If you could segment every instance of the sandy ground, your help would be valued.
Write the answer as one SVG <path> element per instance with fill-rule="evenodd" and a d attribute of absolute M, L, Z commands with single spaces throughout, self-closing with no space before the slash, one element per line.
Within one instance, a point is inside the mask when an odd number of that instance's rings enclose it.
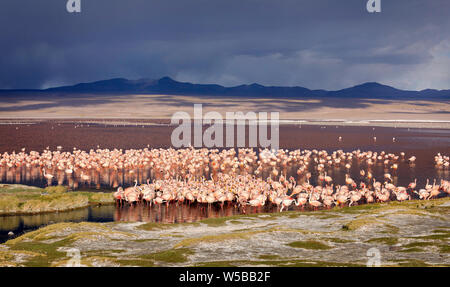
<path fill-rule="evenodd" d="M 235 112 L 240 111 L 245 113 L 249 111 L 258 112 L 279 112 L 281 120 L 304 120 L 319 124 L 363 125 L 417 127 L 450 128 L 450 101 L 403 100 L 347 99 L 324 98 L 320 99 L 279 99 L 257 98 L 229 98 L 163 95 L 66 95 L 62 96 L 24 95 L 4 96 L 0 97 L 0 118 L 7 119 L 49 118 L 84 119 L 169 119 L 176 111 L 183 111 L 193 115 L 193 104 L 203 104 L 203 112 L 216 111 L 223 115 L 227 112 Z"/>
<path fill-rule="evenodd" d="M 63 266 L 71 262 L 68 251 L 73 247 L 80 252 L 79 263 L 84 266 L 364 266 L 378 258 L 380 266 L 450 266 L 448 238 L 449 234 L 449 197 L 430 201 L 410 201 L 402 203 L 375 204 L 308 212 L 290 212 L 267 214 L 256 214 L 204 220 L 196 223 L 170 224 L 116 222 L 112 223 L 61 223 L 48 226 L 13 239 L 0 246 L 1 265 L 12 266 Z"/>

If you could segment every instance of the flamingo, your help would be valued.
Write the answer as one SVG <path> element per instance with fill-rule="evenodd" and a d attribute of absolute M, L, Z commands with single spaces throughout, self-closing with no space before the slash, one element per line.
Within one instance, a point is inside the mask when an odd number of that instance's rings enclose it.
<path fill-rule="evenodd" d="M 315 200 L 311 200 L 312 196 L 310 196 L 309 199 L 309 204 L 315 208 L 313 209 L 316 209 L 321 206 L 322 206 L 322 203 L 320 201 L 313 199 Z"/>
<path fill-rule="evenodd" d="M 412 181 L 408 186 L 409 189 L 414 190 L 416 187 L 417 183 L 417 179 L 415 179 L 413 183 Z"/>
<path fill-rule="evenodd" d="M 281 207 L 280 211 L 281 213 L 286 206 L 286 210 L 288 209 L 290 205 L 294 202 L 294 199 L 292 197 L 288 197 L 284 199 L 281 202 Z"/>
<path fill-rule="evenodd" d="M 46 174 L 46 169 L 43 169 L 43 174 L 46 179 L 51 180 L 55 177 L 51 174 L 47 173 Z"/>

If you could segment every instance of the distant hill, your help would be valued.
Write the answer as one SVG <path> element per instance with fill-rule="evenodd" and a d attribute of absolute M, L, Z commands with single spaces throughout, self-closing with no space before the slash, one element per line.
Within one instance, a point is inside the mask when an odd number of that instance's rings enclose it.
<path fill-rule="evenodd" d="M 186 82 L 179 82 L 174 80 L 169 77 L 165 77 L 155 80 L 150 79 L 130 80 L 123 78 L 118 78 L 87 83 L 81 83 L 71 86 L 66 86 L 51 88 L 44 90 L 0 90 L 2 94 L 14 92 L 24 92 L 29 91 L 43 93 L 125 93 L 166 94 L 212 96 L 266 97 L 273 98 L 282 97 L 297 98 L 320 97 L 357 98 L 402 99 L 446 99 L 450 100 L 450 90 L 436 90 L 430 89 L 419 91 L 409 91 L 397 89 L 392 87 L 373 82 L 366 83 L 352 87 L 336 91 L 316 90 L 312 90 L 302 87 L 293 87 L 265 86 L 257 84 L 243 85 L 232 87 L 226 87 L 215 84 L 194 84 Z"/>

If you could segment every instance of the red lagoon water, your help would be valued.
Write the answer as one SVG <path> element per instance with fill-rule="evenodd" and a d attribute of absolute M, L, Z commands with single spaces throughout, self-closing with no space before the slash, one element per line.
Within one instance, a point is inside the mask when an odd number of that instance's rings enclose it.
<path fill-rule="evenodd" d="M 438 153 L 450 155 L 450 129 L 435 129 L 339 126 L 297 125 L 281 125 L 279 129 L 280 139 L 280 147 L 291 150 L 296 149 L 323 149 L 329 152 L 340 149 L 346 152 L 358 149 L 365 151 L 383 151 L 395 153 L 405 152 L 408 157 L 413 155 L 417 157 L 416 163 L 412 166 L 405 162 L 400 162 L 398 170 L 394 175 L 395 184 L 403 186 L 417 178 L 419 186 L 424 185 L 427 179 L 434 180 L 449 179 L 449 170 L 439 169 L 434 166 L 434 156 Z M 112 148 L 132 149 L 149 147 L 154 148 L 171 148 L 170 140 L 171 132 L 175 127 L 166 125 L 161 121 L 152 121 L 152 125 L 146 125 L 150 122 L 143 121 L 132 124 L 92 124 L 68 121 L 40 121 L 33 124 L 22 124 L 0 125 L 0 152 L 7 152 L 18 151 L 24 146 L 28 151 L 32 150 L 41 151 L 46 147 L 55 150 L 57 146 L 62 146 L 63 150 L 71 151 L 74 147 L 85 150 L 100 148 Z M 145 182 L 147 175 L 144 171 L 138 171 L 133 175 L 129 175 L 119 172 L 114 174 L 108 171 L 90 175 L 95 181 L 84 185 L 79 179 L 77 174 L 72 175 L 81 188 L 94 188 L 101 189 L 110 188 L 114 180 L 120 185 L 128 186 L 136 179 L 141 182 Z M 42 171 L 10 170 L 0 167 L 0 182 L 7 183 L 20 183 L 41 186 L 47 184 L 42 179 Z M 334 180 L 335 184 L 344 184 L 346 168 L 330 168 L 327 172 Z M 358 180 L 360 169 L 368 167 L 355 162 L 349 172 L 352 178 Z M 382 165 L 371 167 L 375 178 L 381 180 L 386 171 Z M 60 183 L 69 184 L 71 179 L 61 175 Z M 315 183 L 316 170 L 311 166 L 313 176 L 311 183 Z M 56 178 L 54 184 L 59 183 Z M 341 137 L 342 141 L 337 140 Z"/>
<path fill-rule="evenodd" d="M 323 149 L 329 152 L 340 149 L 347 151 L 359 149 L 363 151 L 383 151 L 395 153 L 405 152 L 407 156 L 415 155 L 417 159 L 415 165 L 411 166 L 406 162 L 400 162 L 397 173 L 393 175 L 397 184 L 405 186 L 417 177 L 419 187 L 423 186 L 427 179 L 450 179 L 449 170 L 436 168 L 433 161 L 437 153 L 450 155 L 450 130 L 440 129 L 426 129 L 371 127 L 359 127 L 300 125 L 282 125 L 279 129 L 281 149 Z M 41 151 L 48 146 L 53 149 L 61 145 L 67 152 L 75 147 L 85 150 L 100 148 L 120 148 L 125 149 L 150 147 L 155 148 L 170 148 L 170 136 L 174 127 L 163 125 L 143 125 L 85 124 L 67 121 L 45 121 L 33 124 L 11 125 L 0 125 L 0 152 L 18 151 L 24 146 L 28 151 L 32 150 Z M 0 241 L 3 242 L 9 238 L 7 232 L 12 231 L 17 235 L 50 223 L 69 221 L 77 222 L 84 221 L 102 222 L 109 221 L 136 221 L 174 223 L 183 222 L 192 222 L 207 218 L 228 216 L 244 213 L 242 209 L 231 206 L 220 207 L 216 205 L 210 206 L 189 205 L 147 206 L 142 204 L 135 206 L 110 206 L 92 207 L 63 213 L 0 217 Z M 42 180 L 42 171 L 38 170 L 34 172 L 21 170 L 9 171 L 0 167 L 0 183 L 17 183 L 44 186 L 46 182 Z M 80 183 L 79 188 L 92 188 L 101 191 L 110 190 L 111 180 L 115 177 L 119 184 L 127 186 L 135 179 L 119 173 L 97 175 L 98 182 L 87 184 Z M 327 172 L 333 179 L 336 184 L 344 184 L 346 169 L 341 168 L 330 168 Z M 276 206 L 267 206 L 260 208 L 246 208 L 245 213 L 276 212 Z M 359 170 L 367 167 L 356 162 L 349 172 L 355 180 L 359 180 Z M 371 168 L 375 178 L 383 179 L 384 167 L 376 165 Z M 311 165 L 313 185 L 318 174 Z M 134 176 L 145 179 L 147 175 L 138 173 Z M 69 179 L 63 177 L 63 183 L 67 184 Z M 342 141 L 337 140 L 342 136 Z"/>

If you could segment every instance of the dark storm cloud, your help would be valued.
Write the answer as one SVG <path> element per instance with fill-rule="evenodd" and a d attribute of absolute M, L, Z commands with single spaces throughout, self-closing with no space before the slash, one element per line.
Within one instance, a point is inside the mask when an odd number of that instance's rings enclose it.
<path fill-rule="evenodd" d="M 404 89 L 450 88 L 450 21 L 448 15 L 450 4 L 449 0 L 382 0 L 382 13 L 370 14 L 365 11 L 366 0 L 238 0 L 82 0 L 82 13 L 70 14 L 65 11 L 66 0 L 3 0 L 0 6 L 0 88 L 37 88 L 116 77 L 139 78 L 157 78 L 168 74 L 178 80 L 229 85 L 256 82 L 267 85 L 299 85 L 311 88 L 337 89 L 368 81 L 377 81 Z"/>

